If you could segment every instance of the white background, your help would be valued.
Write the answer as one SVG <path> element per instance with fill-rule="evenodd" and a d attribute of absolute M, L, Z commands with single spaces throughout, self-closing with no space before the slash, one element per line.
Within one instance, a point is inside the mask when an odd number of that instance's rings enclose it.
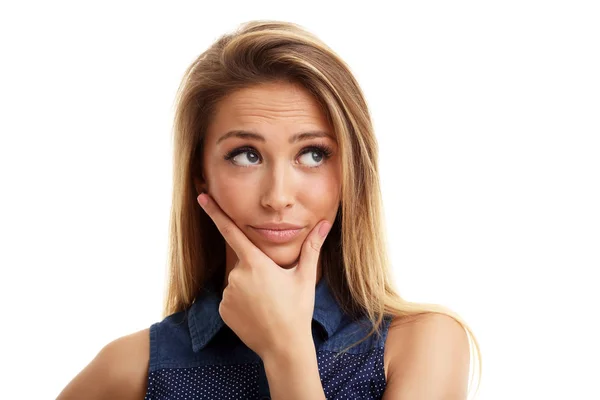
<path fill-rule="evenodd" d="M 0 7 L 0 268 L 2 399 L 52 399 L 107 343 L 160 320 L 166 265 L 171 169 L 171 129 L 175 92 L 186 67 L 220 35 L 251 19 L 281 19 L 299 23 L 318 35 L 351 66 L 370 104 L 380 148 L 380 164 L 394 272 L 401 294 L 409 300 L 441 303 L 460 313 L 474 330 L 483 348 L 483 377 L 478 399 L 599 399 L 600 347 L 598 273 L 600 262 L 600 14 L 594 1 L 511 1 L 363 2 L 359 3 L 305 2 L 161 2 L 10 2 Z"/>

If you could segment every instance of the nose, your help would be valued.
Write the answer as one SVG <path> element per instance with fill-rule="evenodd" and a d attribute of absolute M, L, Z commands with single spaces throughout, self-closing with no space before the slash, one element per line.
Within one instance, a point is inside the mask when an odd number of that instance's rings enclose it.
<path fill-rule="evenodd" d="M 261 200 L 262 207 L 271 208 L 276 211 L 279 211 L 292 206 L 294 203 L 294 184 L 293 167 L 286 161 L 282 161 L 273 166 L 265 175 L 263 185 L 264 190 Z"/>

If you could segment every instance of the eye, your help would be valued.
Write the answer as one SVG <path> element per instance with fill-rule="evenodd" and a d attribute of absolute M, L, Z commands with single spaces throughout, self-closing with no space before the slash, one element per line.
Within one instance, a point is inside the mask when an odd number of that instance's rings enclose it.
<path fill-rule="evenodd" d="M 332 149 L 327 146 L 318 144 L 320 145 L 315 145 L 304 148 L 300 154 L 300 158 L 304 157 L 303 162 L 307 164 L 309 168 L 313 168 L 321 166 L 332 154 Z M 251 147 L 245 146 L 233 150 L 227 154 L 224 158 L 233 164 L 238 166 L 245 167 L 256 165 L 260 158 L 258 151 Z"/>
<path fill-rule="evenodd" d="M 246 166 L 253 165 L 255 164 L 251 164 L 259 159 L 256 150 L 251 147 L 242 147 L 233 150 L 225 156 L 225 160 L 231 161 L 234 165 Z M 252 163 L 244 165 L 244 161 L 249 161 Z"/>
<path fill-rule="evenodd" d="M 305 156 L 307 163 L 309 164 L 314 161 L 319 165 L 308 166 L 312 168 L 322 165 L 331 155 L 333 151 L 329 147 L 322 145 L 316 145 L 309 147 L 305 148 L 301 154 L 301 157 Z"/>

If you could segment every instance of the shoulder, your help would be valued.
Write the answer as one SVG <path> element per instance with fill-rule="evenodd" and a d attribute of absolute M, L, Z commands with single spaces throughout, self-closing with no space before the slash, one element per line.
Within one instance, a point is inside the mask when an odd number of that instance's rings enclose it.
<path fill-rule="evenodd" d="M 102 350 L 105 354 L 105 359 L 108 364 L 115 371 L 113 377 L 112 381 L 125 387 L 134 387 L 139 390 L 145 389 L 150 352 L 149 337 L 149 333 L 150 327 L 119 338 L 106 345 Z"/>
<path fill-rule="evenodd" d="M 386 342 L 384 356 L 387 366 L 386 374 L 387 384 L 384 398 L 417 398 L 422 399 L 435 398 L 443 394 L 446 399 L 461 399 L 466 398 L 470 357 L 470 350 L 468 337 L 464 328 L 453 318 L 444 314 L 428 313 L 415 317 L 395 317 L 390 325 Z"/>
<path fill-rule="evenodd" d="M 66 400 L 84 398 L 97 400 L 106 399 L 138 399 L 143 398 L 146 391 L 150 349 L 149 342 L 149 327 L 128 335 L 120 337 L 105 345 L 96 356 L 63 390 L 56 400 Z"/>

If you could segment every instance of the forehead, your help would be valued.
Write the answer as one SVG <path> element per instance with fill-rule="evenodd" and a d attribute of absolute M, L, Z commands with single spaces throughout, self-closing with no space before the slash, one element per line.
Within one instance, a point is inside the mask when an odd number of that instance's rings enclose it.
<path fill-rule="evenodd" d="M 258 85 L 237 90 L 223 98 L 216 106 L 215 114 L 208 128 L 208 135 L 221 133 L 233 129 L 244 129 L 253 128 L 263 131 L 267 135 L 269 130 L 292 135 L 298 130 L 309 129 L 330 130 L 325 113 L 316 99 L 305 88 L 298 84 L 277 82 Z"/>

